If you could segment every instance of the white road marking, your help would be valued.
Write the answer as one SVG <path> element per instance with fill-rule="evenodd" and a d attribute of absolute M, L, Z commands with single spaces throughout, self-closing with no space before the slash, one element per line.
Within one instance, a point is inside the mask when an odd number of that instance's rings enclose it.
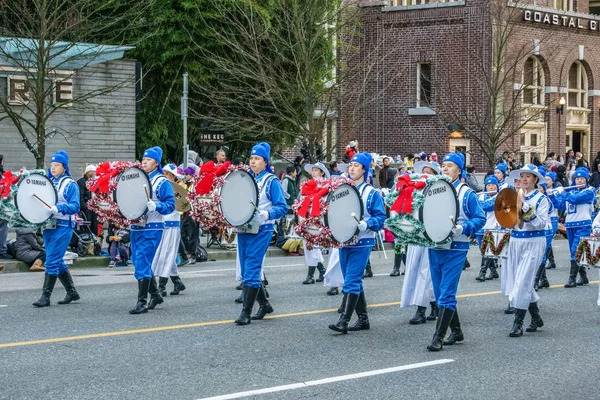
<path fill-rule="evenodd" d="M 236 270 L 236 268 L 225 268 L 221 269 L 204 270 L 188 271 L 182 271 L 180 268 L 180 275 L 199 274 L 215 272 L 237 271 Z M 306 264 L 290 264 L 288 265 L 277 265 L 269 266 L 265 265 L 264 268 L 274 269 L 279 268 L 283 268 L 294 267 L 303 266 Z"/>
<path fill-rule="evenodd" d="M 355 379 L 403 371 L 432 366 L 444 364 L 455 361 L 451 359 L 442 359 L 433 361 L 411 364 L 389 368 L 369 371 L 353 374 L 334 377 L 304 382 L 296 383 L 268 388 L 246 391 L 211 397 L 198 399 L 199 400 L 226 400 L 258 395 L 297 389 Z"/>
<path fill-rule="evenodd" d="M 8 305 L 0 305 L 0 308 L 4 308 L 9 306 Z"/>

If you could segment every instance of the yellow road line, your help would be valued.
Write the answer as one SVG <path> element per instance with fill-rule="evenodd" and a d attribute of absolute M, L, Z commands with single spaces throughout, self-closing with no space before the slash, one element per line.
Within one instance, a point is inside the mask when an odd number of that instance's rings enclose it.
<path fill-rule="evenodd" d="M 212 321 L 186 324 L 129 330 L 108 332 L 83 335 L 44 339 L 0 344 L 0 348 L 8 348 L 33 345 L 55 343 L 70 341 L 120 336 L 154 332 L 202 327 L 220 325 L 231 324 L 235 320 L 220 320 L 218 321 Z M 266 316 L 265 319 L 275 319 L 335 312 L 337 308 L 316 310 Z M 457 298 L 465 298 L 487 296 L 500 294 L 500 291 L 492 291 L 488 292 L 483 292 L 457 295 Z M 401 302 L 386 302 L 388 303 L 369 304 L 369 308 L 396 306 Z M 551 289 L 564 287 L 563 284 L 550 286 Z M 600 281 L 590 281 L 590 284 L 595 284 L 600 282 Z"/>

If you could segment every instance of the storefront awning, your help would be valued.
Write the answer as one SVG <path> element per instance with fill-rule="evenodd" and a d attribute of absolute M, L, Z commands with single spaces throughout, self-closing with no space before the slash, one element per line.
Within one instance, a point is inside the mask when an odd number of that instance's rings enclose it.
<path fill-rule="evenodd" d="M 70 42 L 45 42 L 45 46 L 50 48 L 46 59 L 51 68 L 63 70 L 75 70 L 101 63 L 122 58 L 125 51 L 133 49 L 135 47 L 127 46 L 104 45 Z M 33 68 L 37 67 L 38 56 L 37 56 L 40 46 L 40 40 L 18 38 L 0 37 L 0 65 L 20 68 L 25 67 Z"/>

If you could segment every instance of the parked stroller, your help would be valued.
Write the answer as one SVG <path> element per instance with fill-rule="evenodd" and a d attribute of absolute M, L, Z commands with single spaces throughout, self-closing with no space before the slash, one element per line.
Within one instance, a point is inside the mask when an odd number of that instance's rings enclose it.
<path fill-rule="evenodd" d="M 76 225 L 71 238 L 70 245 L 72 251 L 78 254 L 79 257 L 84 257 L 88 254 L 88 250 L 91 245 L 93 245 L 93 251 L 94 255 L 100 255 L 101 247 L 101 239 L 96 236 L 90 229 L 91 222 L 86 220 L 84 212 L 74 215 Z"/>

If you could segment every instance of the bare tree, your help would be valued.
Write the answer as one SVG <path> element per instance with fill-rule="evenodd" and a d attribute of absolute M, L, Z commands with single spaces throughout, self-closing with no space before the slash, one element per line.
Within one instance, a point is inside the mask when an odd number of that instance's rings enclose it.
<path fill-rule="evenodd" d="M 77 132 L 55 131 L 47 132 L 50 119 L 59 111 L 67 108 L 91 110 L 102 114 L 102 107 L 108 107 L 93 100 L 118 91 L 124 87 L 136 83 L 133 76 L 121 81 L 106 82 L 104 86 L 93 88 L 82 84 L 73 89 L 73 79 L 89 79 L 93 72 L 88 68 L 105 60 L 113 52 L 127 50 L 131 47 L 118 47 L 130 37 L 128 33 L 146 24 L 145 13 L 154 0 L 142 1 L 128 0 L 0 0 L 0 31 L 5 37 L 0 43 L 0 61 L 5 75 L 16 75 L 17 79 L 8 79 L 9 97 L 0 96 L 0 121 L 7 120 L 12 122 L 26 147 L 36 159 L 36 167 L 41 168 L 44 164 L 47 138 L 57 133 L 67 138 L 75 136 Z"/>
<path fill-rule="evenodd" d="M 489 28 L 483 30 L 484 34 L 481 40 L 482 46 L 475 46 L 467 56 L 471 62 L 465 65 L 458 63 L 452 67 L 462 69 L 470 78 L 471 85 L 467 86 L 461 81 L 439 79 L 442 83 L 441 90 L 453 94 L 435 103 L 437 113 L 443 122 L 450 124 L 458 124 L 465 135 L 474 142 L 490 166 L 494 165 L 499 150 L 519 151 L 524 127 L 534 123 L 543 124 L 548 111 L 549 101 L 543 101 L 543 84 L 535 85 L 540 81 L 531 77 L 543 76 L 542 63 L 527 63 L 528 58 L 535 57 L 538 46 L 544 46 L 546 59 L 553 56 L 556 49 L 549 39 L 551 32 L 540 38 L 537 44 L 530 40 L 522 40 L 527 35 L 522 35 L 524 27 L 521 21 L 521 8 L 507 6 L 507 2 L 502 0 L 490 0 L 488 5 L 489 9 Z M 449 99 L 461 98 L 460 107 Z"/>

